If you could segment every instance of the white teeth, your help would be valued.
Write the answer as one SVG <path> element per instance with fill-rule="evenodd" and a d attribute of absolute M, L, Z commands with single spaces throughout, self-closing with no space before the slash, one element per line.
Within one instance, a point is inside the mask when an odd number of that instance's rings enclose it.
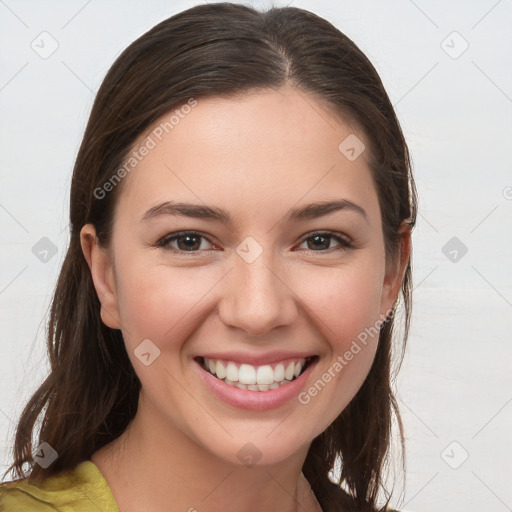
<path fill-rule="evenodd" d="M 239 374 L 238 379 L 241 383 L 249 385 L 256 384 L 256 372 L 255 368 L 251 365 L 245 364 L 241 364 L 239 370 Z"/>
<path fill-rule="evenodd" d="M 239 372 L 238 368 L 235 363 L 231 362 L 228 362 L 226 370 L 226 378 L 232 381 L 239 381 Z"/>
<path fill-rule="evenodd" d="M 285 371 L 285 378 L 290 381 L 291 381 L 294 375 L 294 372 L 295 366 L 293 362 L 290 362 Z"/>
<path fill-rule="evenodd" d="M 238 366 L 236 362 L 216 360 L 204 358 L 204 367 L 228 385 L 252 391 L 266 391 L 279 388 L 277 387 L 287 384 L 300 375 L 306 363 L 305 359 L 294 362 L 289 362 L 286 367 L 283 363 L 278 363 L 273 369 L 271 365 L 263 365 L 258 367 L 248 364 L 241 364 Z"/>
<path fill-rule="evenodd" d="M 274 370 L 274 380 L 276 383 L 281 381 L 284 380 L 285 376 L 285 371 L 284 366 L 282 363 L 278 363 L 280 364 L 277 364 Z"/>
<path fill-rule="evenodd" d="M 226 372 L 224 367 L 221 361 L 217 361 L 216 366 L 216 374 L 219 379 L 224 379 L 226 376 Z"/>
<path fill-rule="evenodd" d="M 268 385 L 273 384 L 275 380 L 274 377 L 274 371 L 270 365 L 266 365 L 258 367 L 256 378 L 259 385 Z"/>

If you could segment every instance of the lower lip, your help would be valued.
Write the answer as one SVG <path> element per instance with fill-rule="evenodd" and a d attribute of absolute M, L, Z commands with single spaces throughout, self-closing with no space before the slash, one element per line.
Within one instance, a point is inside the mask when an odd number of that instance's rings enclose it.
<path fill-rule="evenodd" d="M 263 391 L 256 391 L 244 390 L 237 387 L 228 385 L 205 370 L 199 362 L 193 361 L 199 369 L 201 377 L 210 391 L 227 404 L 241 409 L 262 411 L 276 408 L 284 404 L 297 397 L 304 386 L 311 372 L 317 361 L 317 358 L 309 363 L 307 368 L 301 375 L 291 382 L 273 390 Z"/>

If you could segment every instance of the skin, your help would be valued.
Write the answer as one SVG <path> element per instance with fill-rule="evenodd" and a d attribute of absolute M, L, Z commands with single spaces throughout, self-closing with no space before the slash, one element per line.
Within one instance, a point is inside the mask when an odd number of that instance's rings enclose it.
<path fill-rule="evenodd" d="M 105 325 L 122 331 L 128 353 L 142 386 L 137 414 L 123 435 L 91 456 L 107 481 L 122 512 L 174 510 L 222 511 L 230 512 L 320 510 L 301 471 L 311 441 L 329 426 L 356 393 L 368 373 L 376 351 L 376 336 L 305 406 L 295 399 L 273 410 L 247 411 L 220 402 L 200 381 L 193 357 L 211 351 L 224 352 L 235 350 L 258 355 L 277 349 L 312 353 L 320 356 L 304 389 L 322 377 L 360 334 L 386 315 L 396 299 L 409 255 L 409 232 L 403 227 L 402 257 L 386 265 L 379 204 L 365 153 L 351 162 L 337 148 L 353 132 L 369 147 L 363 134 L 332 116 L 321 101 L 287 86 L 280 89 L 254 92 L 241 98 L 200 98 L 197 105 L 124 179 L 115 214 L 111 248 L 99 247 L 92 224 L 84 226 L 81 233 L 82 250 L 91 270 Z M 148 209 L 164 201 L 186 202 L 223 208 L 234 218 L 231 227 L 216 221 L 164 214 L 144 223 L 139 220 Z M 346 208 L 318 218 L 289 222 L 284 218 L 289 209 L 312 203 L 340 199 L 350 200 L 365 210 L 366 216 Z M 195 254 L 185 252 L 186 240 L 170 242 L 166 248 L 153 245 L 164 236 L 182 230 L 199 231 L 205 238 L 196 239 Z M 143 339 L 151 339 L 161 354 L 147 367 L 133 353 Z M 254 262 L 248 264 L 235 250 L 250 235 L 264 250 Z M 262 457 L 253 467 L 246 467 L 236 455 L 248 441 L 256 447 Z M 346 248 L 334 236 L 315 243 L 312 233 L 328 231 L 351 240 L 354 247 Z"/>

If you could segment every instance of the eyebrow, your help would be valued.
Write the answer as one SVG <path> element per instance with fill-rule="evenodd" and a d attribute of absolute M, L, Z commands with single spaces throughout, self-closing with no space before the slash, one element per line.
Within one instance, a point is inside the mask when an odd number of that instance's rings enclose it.
<path fill-rule="evenodd" d="M 146 222 L 157 217 L 164 215 L 178 215 L 200 219 L 217 221 L 227 225 L 233 225 L 233 220 L 230 214 L 226 211 L 220 208 L 181 202 L 177 203 L 171 201 L 167 201 L 148 209 L 138 222 Z M 363 216 L 368 221 L 367 213 L 362 207 L 346 199 L 341 200 L 311 203 L 302 207 L 292 208 L 285 216 L 285 220 L 289 222 L 314 219 L 342 210 L 355 212 Z"/>

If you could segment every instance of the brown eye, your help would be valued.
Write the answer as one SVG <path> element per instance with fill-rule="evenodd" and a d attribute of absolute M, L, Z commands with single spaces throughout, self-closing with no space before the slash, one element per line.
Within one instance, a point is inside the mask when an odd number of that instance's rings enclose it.
<path fill-rule="evenodd" d="M 335 235 L 331 233 L 316 233 L 309 236 L 304 239 L 301 245 L 305 243 L 307 245 L 306 249 L 315 252 L 323 252 L 333 248 L 330 243 L 334 241 L 338 243 L 338 247 L 334 246 L 335 250 L 344 250 L 352 247 L 351 243 L 347 240 L 339 236 Z"/>
<path fill-rule="evenodd" d="M 178 233 L 173 233 L 164 237 L 157 242 L 156 246 L 169 250 L 172 252 L 181 253 L 185 252 L 192 253 L 211 249 L 211 247 L 205 247 L 204 241 L 208 244 L 212 244 L 204 236 L 199 233 L 193 232 L 180 232 Z"/>
<path fill-rule="evenodd" d="M 201 245 L 201 237 L 194 235 L 183 235 L 175 239 L 179 250 L 190 251 L 199 250 Z"/>

